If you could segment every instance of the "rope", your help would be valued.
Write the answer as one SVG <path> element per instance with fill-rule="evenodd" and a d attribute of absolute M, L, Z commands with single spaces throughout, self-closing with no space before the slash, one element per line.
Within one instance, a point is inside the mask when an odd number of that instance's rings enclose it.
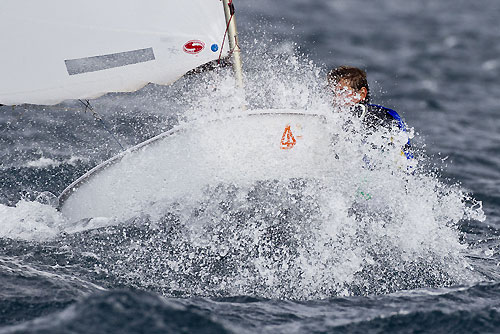
<path fill-rule="evenodd" d="M 218 64 L 220 64 L 220 62 L 222 54 L 225 41 L 228 31 L 230 23 L 234 15 L 234 14 L 235 13 L 231 14 L 230 19 L 228 21 L 224 35 L 223 40 L 221 46 L 221 48 L 218 59 Z M 229 55 L 234 51 L 232 50 L 230 50 Z"/>
<path fill-rule="evenodd" d="M 218 59 L 218 64 L 220 64 L 223 49 L 225 40 L 228 33 L 229 27 L 235 13 L 235 9 L 232 0 L 229 0 L 228 3 L 231 15 L 227 23 L 223 39 L 221 46 L 221 48 Z M 240 46 L 239 46 L 237 37 L 235 35 L 235 45 L 230 51 L 229 50 L 228 57 L 232 55 L 232 54 L 236 49 L 236 48 L 240 49 Z"/>
<path fill-rule="evenodd" d="M 89 109 L 92 113 L 94 118 L 102 124 L 103 128 L 107 131 L 120 147 L 123 151 L 125 149 L 114 135 L 109 129 L 106 124 L 102 116 L 96 111 L 94 109 L 88 100 L 82 101 L 84 100 L 78 100 L 85 108 L 84 112 L 87 112 Z M 79 112 L 81 110 L 76 110 L 72 108 L 57 108 L 53 106 L 50 106 L 50 110 L 55 110 Z M 16 118 L 16 124 L 24 113 L 22 111 Z M 7 128 L 3 129 L 2 134 L 11 125 L 7 121 Z M 16 109 L 16 105 L 12 105 L 12 109 L 14 110 Z M 24 105 L 23 110 L 24 111 L 28 110 Z"/>
<path fill-rule="evenodd" d="M 93 116 L 96 120 L 102 124 L 103 128 L 107 131 L 120 147 L 122 150 L 126 150 L 124 148 L 115 136 L 108 128 L 104 120 L 100 114 L 96 112 L 88 100 L 83 101 L 79 99 L 78 101 L 83 104 L 85 107 L 84 113 L 85 111 L 86 113 L 88 109 L 92 112 Z"/>

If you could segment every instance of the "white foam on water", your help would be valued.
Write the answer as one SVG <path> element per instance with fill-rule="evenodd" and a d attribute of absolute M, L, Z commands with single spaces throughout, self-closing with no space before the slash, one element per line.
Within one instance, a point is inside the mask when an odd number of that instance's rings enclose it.
<path fill-rule="evenodd" d="M 40 241 L 52 238 L 60 233 L 64 227 L 65 220 L 63 216 L 52 206 L 33 201 L 20 200 L 14 207 L 7 206 L 0 204 L 0 237 L 5 238 Z"/>
<path fill-rule="evenodd" d="M 86 158 L 78 156 L 72 156 L 68 159 L 62 160 L 62 161 L 41 156 L 41 157 L 36 160 L 29 161 L 26 163 L 26 167 L 37 168 L 42 168 L 57 167 L 61 165 L 62 164 L 67 164 L 74 165 L 81 162 L 85 162 L 89 160 Z"/>
<path fill-rule="evenodd" d="M 21 240 L 38 241 L 42 242 L 52 240 L 60 236 L 65 233 L 76 233 L 116 225 L 120 223 L 114 219 L 103 217 L 95 217 L 88 219 L 84 219 L 74 222 L 70 221 L 56 209 L 54 205 L 48 204 L 44 204 L 44 193 L 41 193 L 35 201 L 30 201 L 25 199 L 21 200 L 14 206 L 8 206 L 0 204 L 0 238 L 8 238 Z"/>
<path fill-rule="evenodd" d="M 26 164 L 28 168 L 29 167 L 41 168 L 48 167 L 52 167 L 60 165 L 60 162 L 49 158 L 42 157 L 37 160 L 31 161 L 30 161 Z"/>
<path fill-rule="evenodd" d="M 121 223 L 115 219 L 106 217 L 94 217 L 89 219 L 84 219 L 77 221 L 69 223 L 68 220 L 64 227 L 64 232 L 69 233 L 75 233 L 107 227 L 116 225 Z"/>

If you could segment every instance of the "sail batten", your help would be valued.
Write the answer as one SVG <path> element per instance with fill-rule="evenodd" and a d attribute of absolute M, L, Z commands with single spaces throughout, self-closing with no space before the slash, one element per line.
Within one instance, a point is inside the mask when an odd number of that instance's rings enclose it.
<path fill-rule="evenodd" d="M 3 51 L 0 55 L 0 104 L 10 105 L 26 103 L 37 104 L 55 104 L 68 99 L 90 99 L 111 92 L 125 92 L 139 89 L 148 83 L 170 84 L 190 70 L 218 58 L 222 47 L 224 56 L 228 54 L 229 45 L 221 45 L 226 27 L 223 7 L 220 0 L 169 1 L 165 0 L 86 0 L 80 8 L 74 1 L 60 0 L 1 0 L 0 5 L 0 41 Z"/>

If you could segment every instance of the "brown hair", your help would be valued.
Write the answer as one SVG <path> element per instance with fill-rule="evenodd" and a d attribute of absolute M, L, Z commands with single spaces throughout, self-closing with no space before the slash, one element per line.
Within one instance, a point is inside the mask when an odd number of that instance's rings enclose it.
<path fill-rule="evenodd" d="M 341 66 L 331 70 L 327 75 L 328 85 L 332 88 L 341 80 L 345 80 L 351 88 L 357 91 L 364 87 L 367 89 L 367 97 L 364 99 L 368 102 L 370 98 L 369 86 L 368 85 L 366 72 L 363 70 L 355 67 L 347 66 Z"/>

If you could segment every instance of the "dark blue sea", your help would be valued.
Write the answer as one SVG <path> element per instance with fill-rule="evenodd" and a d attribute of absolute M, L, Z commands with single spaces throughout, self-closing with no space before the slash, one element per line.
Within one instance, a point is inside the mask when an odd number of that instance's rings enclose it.
<path fill-rule="evenodd" d="M 89 102 L 105 121 L 99 122 L 76 100 L 53 106 L 0 106 L 0 333 L 500 333 L 500 98 L 500 2 L 496 0 L 470 1 L 322 0 L 254 1 L 234 0 L 246 75 L 246 98 L 249 108 L 289 108 L 308 111 L 324 108 L 322 86 L 328 69 L 341 65 L 353 65 L 367 70 L 373 102 L 397 110 L 412 130 L 412 141 L 419 163 L 415 171 L 402 177 L 391 166 L 365 175 L 366 168 L 349 167 L 372 187 L 373 207 L 358 208 L 359 201 L 325 184 L 295 178 L 284 184 L 266 180 L 253 185 L 221 184 L 205 189 L 206 196 L 198 202 L 166 204 L 159 213 L 146 208 L 135 217 L 124 220 L 100 217 L 78 222 L 67 221 L 54 207 L 56 198 L 73 180 L 121 151 L 118 140 L 126 149 L 176 126 L 234 107 L 229 69 L 190 75 L 167 87 L 149 85 L 135 93 L 110 94 Z M 342 164 L 343 152 L 351 152 L 354 144 L 347 140 L 339 145 L 339 160 Z M 352 180 L 339 178 L 336 184 L 340 188 Z"/>

